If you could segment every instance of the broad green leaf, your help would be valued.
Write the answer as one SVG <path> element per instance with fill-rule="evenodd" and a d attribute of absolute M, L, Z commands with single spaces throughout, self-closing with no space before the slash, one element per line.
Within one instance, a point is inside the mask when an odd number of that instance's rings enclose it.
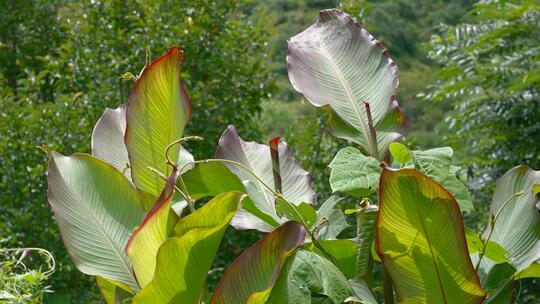
<path fill-rule="evenodd" d="M 241 206 L 244 194 L 236 192 L 228 192 L 217 196 L 195 212 L 179 220 L 174 229 L 176 236 L 168 239 L 159 249 L 157 257 L 157 264 L 153 280 L 134 297 L 134 304 L 158 303 L 197 303 L 200 294 L 224 233 L 235 213 Z"/>
<path fill-rule="evenodd" d="M 133 293 L 128 286 L 122 283 L 117 282 L 106 279 L 100 276 L 97 276 L 96 279 L 98 286 L 100 290 L 105 303 L 110 304 L 122 303 L 121 301 L 125 298 L 133 297 Z"/>
<path fill-rule="evenodd" d="M 483 303 L 489 303 L 493 304 L 498 303 L 511 303 L 513 294 L 513 277 L 515 272 L 515 268 L 508 263 L 500 263 L 492 267 L 487 275 L 483 278 L 482 283 L 482 287 L 488 294 L 486 301 Z"/>
<path fill-rule="evenodd" d="M 317 214 L 315 209 L 309 204 L 303 202 L 298 205 L 291 204 L 281 199 L 276 203 L 276 210 L 288 219 L 296 221 L 300 223 L 305 223 L 308 229 L 312 227 L 316 223 L 317 219 Z"/>
<path fill-rule="evenodd" d="M 183 52 L 177 47 L 172 47 L 167 54 L 158 58 L 146 67 L 135 84 L 129 97 L 127 108 L 127 126 L 125 140 L 131 167 L 132 179 L 137 188 L 141 189 L 157 197 L 163 188 L 165 183 L 161 177 L 149 168 L 156 169 L 164 175 L 169 176 L 171 172 L 170 167 L 165 165 L 165 149 L 172 142 L 182 137 L 183 131 L 191 115 L 191 104 L 180 77 Z M 172 161 L 178 164 L 182 153 L 179 145 L 175 145 L 170 152 Z"/>
<path fill-rule="evenodd" d="M 137 191 L 125 177 L 116 169 L 103 161 L 86 154 L 75 154 L 68 157 L 52 151 L 49 162 L 48 177 L 49 190 L 48 197 L 58 224 L 67 250 L 77 268 L 85 274 L 102 276 L 107 279 L 127 284 L 134 291 L 138 290 L 138 286 L 132 274 L 129 261 L 123 250 L 127 243 L 134 228 L 141 223 L 144 214 Z"/>
<path fill-rule="evenodd" d="M 515 275 L 515 279 L 534 278 L 540 278 L 540 260 L 533 263 L 527 268 L 520 272 Z"/>
<path fill-rule="evenodd" d="M 380 172 L 379 161 L 370 156 L 364 156 L 358 149 L 351 147 L 346 147 L 338 152 L 332 161 L 328 166 L 332 169 L 329 181 L 333 192 L 341 192 L 356 196 L 368 196 L 375 192 L 378 184 Z"/>
<path fill-rule="evenodd" d="M 363 208 L 357 212 L 357 236 L 356 243 L 357 241 L 356 270 L 357 277 L 366 278 L 369 274 L 370 270 L 369 266 L 371 262 L 371 245 L 375 238 L 375 230 L 378 212 L 378 207 L 375 205 L 371 205 Z"/>
<path fill-rule="evenodd" d="M 286 223 L 267 235 L 245 251 L 237 258 L 225 273 L 216 287 L 210 303 L 215 304 L 244 303 L 264 303 L 268 297 L 288 256 L 294 253 L 295 250 L 304 243 L 306 232 L 302 225 L 291 221 Z"/>
<path fill-rule="evenodd" d="M 156 258 L 159 247 L 168 239 L 171 224 L 171 208 L 174 188 L 179 172 L 175 167 L 172 173 L 168 179 L 165 186 L 152 211 L 148 214 L 143 222 L 132 235 L 125 249 L 125 251 L 129 258 L 138 283 L 142 289 L 153 279 L 156 265 Z"/>
<path fill-rule="evenodd" d="M 336 260 L 341 271 L 347 278 L 353 278 L 356 274 L 356 257 L 358 245 L 354 241 L 348 240 L 341 240 L 322 240 L 318 241 L 323 248 Z M 309 243 L 303 246 L 305 249 L 316 253 L 322 256 L 324 256 L 320 249 L 316 247 L 313 243 Z"/>
<path fill-rule="evenodd" d="M 453 150 L 449 147 L 441 147 L 423 151 L 412 151 L 413 158 L 416 169 L 432 178 L 439 183 L 455 197 L 462 211 L 473 211 L 474 207 L 471 200 L 470 195 L 466 186 L 457 176 L 457 167 L 452 166 L 452 160 Z"/>
<path fill-rule="evenodd" d="M 402 165 L 406 164 L 412 161 L 412 157 L 411 153 L 406 146 L 400 143 L 394 142 L 389 145 L 389 150 L 393 158 Z"/>
<path fill-rule="evenodd" d="M 339 269 L 328 260 L 317 254 L 309 251 L 299 250 L 294 255 L 289 258 L 280 275 L 266 303 L 273 303 L 277 304 L 286 303 L 304 304 L 317 303 L 329 303 L 341 304 L 351 293 L 348 282 Z"/>
<path fill-rule="evenodd" d="M 129 166 L 129 161 L 127 149 L 124 141 L 124 137 L 126 128 L 126 105 L 122 105 L 115 109 L 106 108 L 106 109 L 96 124 L 93 130 L 91 143 L 92 149 L 92 155 L 97 158 L 101 159 L 113 166 L 131 180 L 131 172 Z"/>
<path fill-rule="evenodd" d="M 507 257 L 507 253 L 505 249 L 500 245 L 490 240 L 487 244 L 485 248 L 484 247 L 484 243 L 477 234 L 467 229 L 466 228 L 465 232 L 468 249 L 470 255 L 480 252 L 484 250 L 484 255 L 489 258 L 493 261 L 498 263 L 507 262 L 509 261 Z"/>
<path fill-rule="evenodd" d="M 540 219 L 536 205 L 537 199 L 533 189 L 534 185 L 540 184 L 540 171 L 535 171 L 525 166 L 519 166 L 510 170 L 498 180 L 493 196 L 490 211 L 490 222 L 496 214 L 499 214 L 494 227 L 489 224 L 483 236 L 484 239 L 491 234 L 490 240 L 499 244 L 507 250 L 510 263 L 519 272 L 525 269 L 535 261 L 540 259 Z M 515 194 L 521 192 L 524 194 L 518 196 Z"/>
<path fill-rule="evenodd" d="M 392 278 L 399 302 L 418 303 L 480 303 L 485 299 L 485 294 L 480 285 L 479 279 L 470 260 L 464 233 L 463 221 L 459 207 L 453 196 L 440 185 L 425 175 L 413 169 L 396 170 L 385 168 L 382 173 L 379 188 L 379 212 L 377 224 L 376 250 Z"/>
<path fill-rule="evenodd" d="M 270 150 L 269 146 L 242 140 L 239 136 L 234 126 L 230 125 L 220 138 L 218 149 L 216 153 L 217 158 L 235 161 L 245 166 L 261 179 L 260 181 L 243 167 L 226 162 L 227 167 L 242 181 L 255 207 L 268 216 L 260 219 L 267 221 L 270 226 L 275 224 L 265 219 L 269 217 L 278 224 L 284 222 L 276 213 L 274 196 L 270 190 L 275 188 Z M 287 201 L 297 205 L 303 202 L 315 204 L 315 194 L 310 185 L 310 176 L 308 172 L 302 169 L 294 158 L 286 142 L 281 142 L 278 147 L 283 196 Z M 259 225 L 249 217 L 243 217 L 242 219 L 236 218 L 233 223 L 245 229 L 258 229 Z"/>
<path fill-rule="evenodd" d="M 319 21 L 289 40 L 287 58 L 289 78 L 294 88 L 301 93 L 314 105 L 319 107 L 326 106 L 330 109 L 330 125 L 336 135 L 356 142 L 370 155 L 378 159 L 383 159 L 389 144 L 400 136 L 396 131 L 403 123 L 403 117 L 399 111 L 396 99 L 396 91 L 398 86 L 397 67 L 389 57 L 383 46 L 350 16 L 336 9 L 329 9 L 320 11 Z M 372 126 L 369 123 L 365 102 L 369 103 L 372 120 Z M 376 139 L 371 136 L 371 126 L 377 131 Z"/>
<path fill-rule="evenodd" d="M 372 292 L 367 285 L 361 278 L 356 278 L 348 281 L 350 285 L 352 290 L 352 296 L 345 302 L 347 303 L 351 302 L 355 303 L 372 304 L 378 304 Z"/>
<path fill-rule="evenodd" d="M 342 211 L 335 206 L 342 200 L 340 197 L 333 195 L 326 200 L 317 212 L 317 217 L 318 229 L 317 238 L 323 240 L 331 239 L 335 239 L 342 231 L 349 227 L 347 223 L 344 215 Z"/>

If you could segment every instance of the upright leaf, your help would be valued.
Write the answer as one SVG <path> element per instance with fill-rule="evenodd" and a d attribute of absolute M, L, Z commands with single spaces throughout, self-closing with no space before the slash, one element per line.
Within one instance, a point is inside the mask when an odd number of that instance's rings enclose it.
<path fill-rule="evenodd" d="M 244 252 L 237 258 L 226 272 L 217 286 L 210 303 L 212 304 L 247 303 L 263 303 L 268 297 L 288 256 L 289 256 L 300 246 L 304 243 L 306 232 L 302 225 L 292 221 L 284 224 L 260 240 Z"/>
<path fill-rule="evenodd" d="M 92 155 L 97 158 L 101 159 L 112 165 L 121 172 L 122 172 L 131 180 L 131 172 L 129 168 L 129 161 L 127 149 L 124 141 L 124 137 L 126 128 L 126 105 L 122 105 L 115 109 L 111 109 L 107 108 L 97 122 L 93 130 L 91 143 L 92 149 Z"/>
<path fill-rule="evenodd" d="M 171 207 L 174 190 L 174 185 L 179 174 L 178 170 L 174 167 L 173 172 L 167 181 L 165 186 L 152 211 L 146 217 L 144 221 L 133 234 L 125 248 L 125 251 L 131 261 L 133 269 L 140 287 L 144 287 L 153 279 L 156 263 L 156 258 L 159 247 L 165 242 L 169 234 L 170 221 L 171 215 Z"/>
<path fill-rule="evenodd" d="M 98 275 L 110 280 L 126 283 L 133 291 L 139 290 L 137 284 L 132 274 L 129 261 L 123 250 L 134 228 L 142 221 L 144 214 L 137 191 L 125 177 L 116 169 L 103 161 L 86 154 L 75 154 L 68 157 L 52 151 L 49 162 L 48 177 L 49 190 L 48 198 L 53 210 L 67 250 L 76 266 L 81 272 L 91 275 Z"/>
<path fill-rule="evenodd" d="M 297 304 L 328 303 L 341 304 L 351 293 L 349 285 L 347 280 L 340 270 L 329 261 L 318 254 L 308 251 L 300 250 L 289 258 L 280 275 L 266 303 L 270 304 L 293 303 Z"/>
<path fill-rule="evenodd" d="M 328 166 L 332 169 L 329 181 L 333 192 L 340 192 L 362 197 L 371 195 L 375 192 L 378 184 L 380 172 L 379 161 L 371 156 L 364 156 L 358 149 L 351 147 L 346 147 L 338 152 L 332 161 Z"/>
<path fill-rule="evenodd" d="M 304 31 L 290 39 L 287 59 L 289 78 L 294 88 L 301 93 L 315 106 L 327 106 L 331 109 L 330 124 L 336 135 L 358 143 L 369 155 L 381 159 L 386 152 L 388 145 L 401 135 L 395 132 L 402 125 L 403 121 L 396 99 L 396 93 L 398 85 L 397 68 L 395 64 L 389 57 L 383 46 L 350 16 L 338 10 L 330 9 L 320 11 L 319 20 Z M 369 103 L 372 124 L 377 132 L 376 138 L 372 137 L 370 122 L 364 101 Z"/>
<path fill-rule="evenodd" d="M 467 248 L 461 212 L 454 197 L 435 181 L 414 169 L 393 170 L 385 168 L 382 173 L 379 188 L 379 210 L 376 241 L 377 252 L 391 276 L 400 302 L 415 303 L 481 303 L 486 296 L 481 288 L 479 279 L 473 268 Z"/>
<path fill-rule="evenodd" d="M 540 259 L 540 217 L 535 205 L 537 201 L 536 195 L 540 189 L 536 190 L 535 185 L 540 184 L 540 171 L 535 171 L 525 166 L 519 166 L 510 170 L 498 180 L 493 196 L 490 211 L 491 219 L 498 213 L 498 217 L 494 227 L 489 224 L 484 234 L 484 238 L 491 234 L 491 240 L 499 244 L 507 251 L 510 262 L 514 267 L 519 272 L 525 269 L 535 261 Z M 523 193 L 517 197 L 516 193 Z"/>
<path fill-rule="evenodd" d="M 245 169 L 237 165 L 228 163 L 226 164 L 229 168 L 244 184 L 249 195 L 255 206 L 263 213 L 270 217 L 274 221 L 278 223 L 282 222 L 275 209 L 275 199 L 273 194 L 267 187 L 274 190 L 274 180 L 272 166 L 272 161 L 269 147 L 255 142 L 246 142 L 240 138 L 234 126 L 230 125 L 220 138 L 219 145 L 216 155 L 218 158 L 230 160 L 240 163 L 248 168 L 262 180 L 259 180 L 252 174 Z M 278 145 L 280 174 L 282 183 L 282 194 L 287 201 L 297 205 L 303 202 L 314 204 L 315 200 L 315 194 L 310 185 L 310 176 L 308 172 L 302 169 L 294 158 L 288 146 L 284 141 Z M 235 221 L 245 229 L 248 228 L 255 229 L 259 228 L 251 221 L 248 220 L 244 222 Z M 271 225 L 274 223 L 266 222 Z"/>
<path fill-rule="evenodd" d="M 172 142 L 182 137 L 183 131 L 191 115 L 191 104 L 180 77 L 183 52 L 177 47 L 172 47 L 167 54 L 158 58 L 145 68 L 135 85 L 129 97 L 127 108 L 127 125 L 125 141 L 130 161 L 133 181 L 137 187 L 157 197 L 163 188 L 165 183 L 159 175 L 154 172 L 149 168 L 156 169 L 164 175 L 169 176 L 171 172 L 170 167 L 165 165 L 165 149 Z M 181 155 L 181 148 L 177 145 L 171 149 L 172 162 L 178 163 Z"/>
<path fill-rule="evenodd" d="M 136 295 L 134 299 L 135 304 L 139 303 L 143 304 L 150 303 L 181 303 L 186 304 L 197 303 L 207 276 L 224 233 L 236 211 L 240 208 L 245 195 L 237 192 L 228 192 L 217 196 L 195 212 L 179 220 L 174 229 L 176 236 L 168 239 L 159 249 L 157 257 L 157 264 L 153 280 Z"/>
<path fill-rule="evenodd" d="M 356 260 L 357 276 L 366 280 L 367 281 L 366 277 L 371 275 L 369 266 L 371 262 L 371 246 L 375 237 L 375 229 L 378 212 L 378 207 L 375 205 L 369 205 L 357 211 L 356 218 L 357 216 L 357 236 L 356 241 L 358 246 Z"/>

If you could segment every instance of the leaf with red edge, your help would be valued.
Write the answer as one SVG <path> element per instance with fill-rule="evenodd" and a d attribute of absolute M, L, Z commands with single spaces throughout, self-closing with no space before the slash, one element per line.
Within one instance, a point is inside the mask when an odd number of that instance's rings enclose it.
<path fill-rule="evenodd" d="M 137 81 L 130 95 L 127 106 L 127 125 L 125 140 L 131 167 L 132 179 L 137 188 L 141 189 L 157 197 L 163 188 L 165 183 L 159 174 L 154 173 L 151 168 L 156 169 L 165 176 L 169 176 L 171 172 L 170 167 L 165 165 L 165 149 L 172 142 L 182 137 L 184 129 L 190 118 L 191 112 L 191 104 L 181 79 L 181 64 L 183 60 L 183 52 L 177 47 L 172 47 L 167 54 L 158 58 L 146 67 Z M 182 155 L 180 145 L 172 147 L 169 154 L 174 163 L 179 163 Z"/>
<path fill-rule="evenodd" d="M 300 224 L 291 221 L 286 223 L 267 235 L 245 251 L 237 258 L 226 272 L 217 286 L 210 303 L 212 304 L 239 303 L 263 303 L 267 299 L 279 275 L 281 269 L 287 258 L 300 246 L 304 243 L 306 231 Z"/>
<path fill-rule="evenodd" d="M 399 301 L 406 303 L 481 303 L 486 295 L 481 286 L 470 259 L 465 237 L 462 215 L 455 199 L 446 189 L 427 176 L 413 169 L 396 170 L 384 168 L 380 178 L 379 191 L 379 211 L 377 223 L 376 250 L 393 281 Z"/>

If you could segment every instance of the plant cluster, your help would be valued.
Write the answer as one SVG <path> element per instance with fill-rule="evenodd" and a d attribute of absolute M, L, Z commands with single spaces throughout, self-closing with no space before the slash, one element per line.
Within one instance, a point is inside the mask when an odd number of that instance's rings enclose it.
<path fill-rule="evenodd" d="M 317 194 L 311 189 L 309 173 L 299 166 L 286 143 L 275 137 L 267 145 L 242 140 L 235 126 L 230 125 L 222 134 L 214 158 L 197 160 L 183 146 L 186 142 L 201 140 L 198 136 L 182 136 L 191 116 L 192 106 L 181 76 L 184 53 L 177 47 L 147 65 L 137 77 L 127 103 L 116 109 L 106 109 L 92 132 L 92 155 L 78 153 L 68 156 L 44 148 L 49 157 L 49 199 L 67 249 L 77 269 L 96 278 L 106 303 L 376 303 L 379 297 L 390 303 L 455 303 L 507 302 L 512 299 L 514 280 L 539 276 L 540 221 L 535 204 L 540 187 L 540 173 L 524 166 L 515 167 L 501 178 L 493 195 L 489 223 L 481 235 L 465 229 L 461 212 L 474 211 L 474 205 L 452 162 L 452 149 L 448 147 L 412 151 L 398 141 L 404 120 L 396 98 L 398 83 L 397 68 L 382 45 L 350 16 L 337 9 L 322 10 L 316 23 L 290 39 L 287 58 L 289 78 L 294 88 L 312 104 L 327 109 L 328 124 L 333 135 L 355 145 L 339 151 L 330 164 L 331 173 L 329 181 L 333 191 L 357 199 L 356 209 L 339 209 L 340 196 L 331 195 L 316 209 Z M 257 230 L 267 234 L 240 255 L 227 269 L 214 290 L 207 290 L 206 281 L 225 231 L 229 225 L 238 230 Z M 353 239 L 340 238 L 347 227 L 346 215 L 356 215 L 356 235 Z M 383 269 L 382 285 L 372 276 L 376 269 Z"/>

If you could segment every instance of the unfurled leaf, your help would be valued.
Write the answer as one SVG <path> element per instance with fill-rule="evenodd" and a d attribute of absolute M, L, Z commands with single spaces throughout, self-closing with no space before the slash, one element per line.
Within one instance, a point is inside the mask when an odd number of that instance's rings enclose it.
<path fill-rule="evenodd" d="M 306 232 L 302 225 L 291 221 L 286 223 L 267 235 L 245 251 L 237 258 L 226 272 L 218 284 L 211 300 L 210 304 L 249 303 L 264 303 L 270 294 L 281 270 L 288 257 L 300 246 L 304 243 Z"/>
<path fill-rule="evenodd" d="M 319 107 L 328 106 L 330 113 L 330 125 L 335 135 L 357 143 L 370 155 L 378 159 L 383 159 L 389 144 L 400 136 L 396 131 L 403 125 L 403 117 L 399 111 L 396 99 L 396 91 L 398 86 L 397 67 L 389 57 L 384 47 L 349 15 L 334 9 L 320 11 L 319 21 L 289 40 L 289 49 L 287 58 L 289 78 L 294 88 L 301 93 L 314 105 Z M 365 103 L 369 103 L 371 124 Z M 373 137 L 372 128 L 376 131 L 376 138 Z"/>
<path fill-rule="evenodd" d="M 265 303 L 273 304 L 290 303 L 300 304 L 323 303 L 328 303 L 341 304 L 351 293 L 347 280 L 336 266 L 335 266 L 328 260 L 319 255 L 309 251 L 299 250 L 294 255 L 289 258 L 280 275 L 268 299 Z"/>
<path fill-rule="evenodd" d="M 412 161 L 412 157 L 411 153 L 407 148 L 406 146 L 400 143 L 394 142 L 389 145 L 389 150 L 393 158 L 402 165 L 404 165 L 411 161 Z"/>
<path fill-rule="evenodd" d="M 197 303 L 207 276 L 224 233 L 235 213 L 241 206 L 244 194 L 236 192 L 229 192 L 217 196 L 195 212 L 179 220 L 174 228 L 175 236 L 166 240 L 159 249 L 157 257 L 157 263 L 154 279 L 135 296 L 134 303 L 181 303 L 186 304 Z"/>
<path fill-rule="evenodd" d="M 342 200 L 340 197 L 333 195 L 326 200 L 317 212 L 317 217 L 318 229 L 317 238 L 323 240 L 334 239 L 344 230 L 350 226 L 347 223 L 344 215 L 341 210 L 335 206 Z"/>
<path fill-rule="evenodd" d="M 226 163 L 227 167 L 242 181 L 255 207 L 274 221 L 278 223 L 283 222 L 277 214 L 275 207 L 275 198 L 270 189 L 275 189 L 270 150 L 269 146 L 256 143 L 243 141 L 239 136 L 235 127 L 230 125 L 220 138 L 218 149 L 216 153 L 217 158 L 225 159 L 237 162 L 245 166 L 262 180 L 259 180 L 245 168 L 231 163 Z M 300 167 L 290 151 L 288 145 L 284 142 L 280 142 L 278 148 L 279 152 L 280 172 L 282 184 L 282 195 L 287 201 L 297 205 L 303 202 L 315 204 L 315 194 L 310 185 L 310 174 Z M 258 229 L 258 225 L 246 217 L 244 222 L 236 218 L 233 224 L 238 225 L 245 229 Z M 261 218 L 270 225 L 276 224 L 265 219 Z"/>
<path fill-rule="evenodd" d="M 498 180 L 493 196 L 490 211 L 490 219 L 499 214 L 494 227 L 489 224 L 482 238 L 486 238 L 491 235 L 490 240 L 499 244 L 508 252 L 508 256 L 510 263 L 519 272 L 525 269 L 534 262 L 540 258 L 540 218 L 535 205 L 537 200 L 533 187 L 540 183 L 540 171 L 535 171 L 525 166 L 519 166 L 510 170 Z"/>
<path fill-rule="evenodd" d="M 480 285 L 479 279 L 470 260 L 464 233 L 463 221 L 459 207 L 453 196 L 440 185 L 425 175 L 413 169 L 394 170 L 385 168 L 382 173 L 379 188 L 379 212 L 377 224 L 377 252 L 393 281 L 399 302 L 418 303 L 480 303 L 485 299 L 485 294 Z"/>
<path fill-rule="evenodd" d="M 156 265 L 156 258 L 158 250 L 168 237 L 171 224 L 171 208 L 175 182 L 179 174 L 178 170 L 174 168 L 172 174 L 168 179 L 165 186 L 152 211 L 148 214 L 143 222 L 132 235 L 125 249 L 125 251 L 131 261 L 133 269 L 140 287 L 143 288 L 153 279 Z"/>
<path fill-rule="evenodd" d="M 338 152 L 332 161 L 328 166 L 332 169 L 329 181 L 333 192 L 341 192 L 356 196 L 368 196 L 375 192 L 378 184 L 380 172 L 379 161 L 372 157 L 363 155 L 358 149 L 351 147 L 346 147 Z"/>
<path fill-rule="evenodd" d="M 91 275 L 98 275 L 110 280 L 121 282 L 126 284 L 134 291 L 138 290 L 138 286 L 132 274 L 129 260 L 124 253 L 124 249 L 134 228 L 141 223 L 144 216 L 144 211 L 139 200 L 138 192 L 124 176 L 116 169 L 103 161 L 86 154 L 77 154 L 67 157 L 53 151 L 49 162 L 48 179 L 49 188 L 48 197 L 61 232 L 64 243 L 75 265 L 81 272 Z"/>
<path fill-rule="evenodd" d="M 103 114 L 97 122 L 92 133 L 92 140 L 91 144 L 92 148 L 92 155 L 97 158 L 101 159 L 112 165 L 121 172 L 123 172 L 128 179 L 131 179 L 131 172 L 129 168 L 129 161 L 127 149 L 124 141 L 124 137 L 126 128 L 126 105 L 122 105 L 115 109 L 106 108 Z"/>
<path fill-rule="evenodd" d="M 343 240 L 322 240 L 318 243 L 336 260 L 341 271 L 347 278 L 353 278 L 356 274 L 356 257 L 358 245 L 354 241 L 348 240 Z M 308 243 L 303 247 L 308 250 L 316 253 L 322 256 L 325 254 L 316 246 L 312 243 Z"/>
<path fill-rule="evenodd" d="M 146 67 L 132 89 L 127 106 L 127 126 L 125 140 L 131 167 L 132 179 L 137 188 L 145 191 L 157 197 L 165 185 L 165 181 L 153 169 L 157 170 L 165 176 L 169 176 L 171 172 L 170 167 L 165 165 L 165 150 L 168 145 L 181 137 L 191 114 L 191 104 L 180 77 L 183 52 L 177 47 L 172 47 L 167 54 L 158 58 Z M 170 152 L 171 160 L 176 163 L 180 163 L 181 155 L 181 149 L 179 145 L 175 145 Z"/>
<path fill-rule="evenodd" d="M 367 285 L 361 278 L 356 278 L 348 281 L 352 289 L 352 297 L 345 303 L 351 303 L 349 302 L 357 303 L 359 302 L 365 304 L 378 304 L 372 292 Z"/>

